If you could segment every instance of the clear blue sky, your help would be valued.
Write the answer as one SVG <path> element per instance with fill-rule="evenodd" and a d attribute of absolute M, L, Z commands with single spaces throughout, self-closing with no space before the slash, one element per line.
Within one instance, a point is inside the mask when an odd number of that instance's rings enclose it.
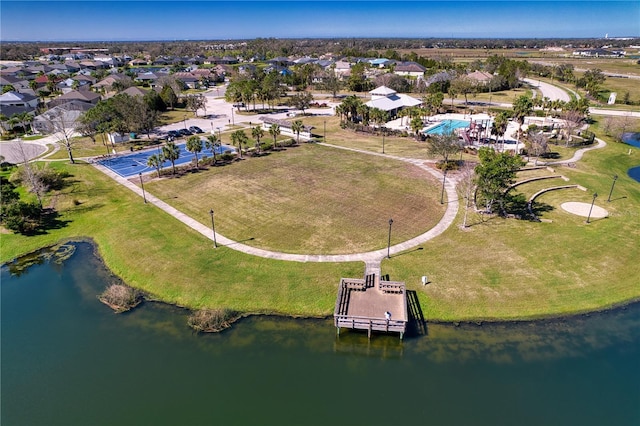
<path fill-rule="evenodd" d="M 482 1 L 375 1 L 156 1 L 22 1 L 0 0 L 0 41 L 55 41 L 236 39 L 263 37 L 290 38 L 317 37 L 450 37 L 501 38 L 536 37 L 543 38 L 568 37 L 640 36 L 640 1 L 588 1 Z"/>

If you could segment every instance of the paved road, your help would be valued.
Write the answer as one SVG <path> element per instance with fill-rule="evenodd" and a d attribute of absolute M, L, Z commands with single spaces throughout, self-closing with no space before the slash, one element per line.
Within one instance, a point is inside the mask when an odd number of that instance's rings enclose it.
<path fill-rule="evenodd" d="M 542 92 L 542 96 L 548 98 L 553 101 L 554 100 L 561 100 L 567 102 L 571 100 L 571 98 L 568 93 L 564 90 L 558 87 L 535 79 L 526 78 L 522 80 L 535 87 L 536 87 Z"/>

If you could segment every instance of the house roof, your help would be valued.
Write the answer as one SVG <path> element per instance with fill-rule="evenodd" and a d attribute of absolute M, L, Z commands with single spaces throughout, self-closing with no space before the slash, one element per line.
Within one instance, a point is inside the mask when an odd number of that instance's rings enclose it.
<path fill-rule="evenodd" d="M 144 96 L 147 92 L 147 91 L 135 86 L 131 86 L 121 92 L 133 97 L 138 96 Z"/>
<path fill-rule="evenodd" d="M 55 99 L 49 102 L 49 105 L 60 105 L 60 104 L 75 100 L 80 101 L 92 103 L 97 101 L 101 99 L 101 96 L 97 93 L 86 90 L 75 90 L 62 95 Z"/>
<path fill-rule="evenodd" d="M 370 90 L 370 95 L 379 96 L 387 96 L 396 94 L 397 92 L 394 90 L 385 86 L 381 86 L 371 91 Z"/>
<path fill-rule="evenodd" d="M 287 120 L 277 119 L 269 117 L 260 117 L 260 120 L 267 124 L 276 124 L 281 127 L 291 128 L 292 126 L 292 122 Z M 304 125 L 303 127 L 305 131 L 312 131 L 310 130 L 314 128 L 314 126 L 310 126 Z"/>
<path fill-rule="evenodd" d="M 485 82 L 491 80 L 494 76 L 489 73 L 480 71 L 474 71 L 474 72 L 467 74 L 467 77 L 474 80 L 481 82 Z"/>
<path fill-rule="evenodd" d="M 365 104 L 371 108 L 376 108 L 380 109 L 384 111 L 391 111 L 399 108 L 416 106 L 421 104 L 421 101 L 410 96 L 403 94 L 395 94 L 385 97 L 380 97 L 369 101 Z"/>
<path fill-rule="evenodd" d="M 398 72 L 415 72 L 422 73 L 426 71 L 425 67 L 415 62 L 405 62 L 401 63 L 397 63 L 395 67 L 395 71 Z"/>
<path fill-rule="evenodd" d="M 13 91 L 10 91 L 0 95 L 0 103 L 4 103 L 23 102 L 27 103 L 37 98 L 37 97 L 30 95 L 17 92 Z"/>

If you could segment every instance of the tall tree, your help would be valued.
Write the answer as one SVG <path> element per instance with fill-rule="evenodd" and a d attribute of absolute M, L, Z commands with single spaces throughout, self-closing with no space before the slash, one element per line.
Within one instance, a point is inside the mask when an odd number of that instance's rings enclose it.
<path fill-rule="evenodd" d="M 517 154 L 518 150 L 518 146 L 521 136 L 522 132 L 522 128 L 526 116 L 531 114 L 533 110 L 533 101 L 529 96 L 525 95 L 520 95 L 513 103 L 513 108 L 514 118 L 518 124 L 517 138 L 516 151 Z"/>
<path fill-rule="evenodd" d="M 172 165 L 172 172 L 174 176 L 176 172 L 175 165 L 175 161 L 179 159 L 180 155 L 180 150 L 178 146 L 174 142 L 170 141 L 165 144 L 162 148 L 162 157 L 165 159 L 170 161 Z"/>
<path fill-rule="evenodd" d="M 303 122 L 300 120 L 296 120 L 292 122 L 292 130 L 296 135 L 296 144 L 299 144 L 299 141 L 300 133 L 304 128 Z"/>
<path fill-rule="evenodd" d="M 160 177 L 160 172 L 164 159 L 161 154 L 154 154 L 147 158 L 147 165 L 156 169 L 158 177 L 159 179 Z"/>
<path fill-rule="evenodd" d="M 270 126 L 269 130 L 269 134 L 273 137 L 274 143 L 274 149 L 278 148 L 277 147 L 277 137 L 280 135 L 281 131 L 279 125 L 274 123 Z"/>
<path fill-rule="evenodd" d="M 458 141 L 458 136 L 452 131 L 441 134 L 432 135 L 428 141 L 427 152 L 431 155 L 441 156 L 445 167 L 448 167 L 449 157 L 454 154 L 460 151 L 461 146 Z"/>
<path fill-rule="evenodd" d="M 193 135 L 188 138 L 186 142 L 186 149 L 194 154 L 196 169 L 199 169 L 198 163 L 199 159 L 198 158 L 198 154 L 202 151 L 203 145 L 201 140 L 199 136 Z"/>
<path fill-rule="evenodd" d="M 264 131 L 260 125 L 259 125 L 252 128 L 252 137 L 255 139 L 258 146 L 260 145 L 261 138 L 264 136 Z"/>
<path fill-rule="evenodd" d="M 496 136 L 496 140 L 497 142 L 500 138 L 504 138 L 504 133 L 505 135 L 507 129 L 509 120 L 510 118 L 509 113 L 505 111 L 500 111 L 495 118 L 491 130 L 491 134 Z"/>
<path fill-rule="evenodd" d="M 213 154 L 214 166 L 217 162 L 216 151 L 219 141 L 216 135 L 212 134 L 207 136 L 204 142 L 204 144 L 205 148 L 211 150 Z"/>
<path fill-rule="evenodd" d="M 514 183 L 517 170 L 524 164 L 519 156 L 513 156 L 506 153 L 499 153 L 490 148 L 482 147 L 478 152 L 480 162 L 475 169 L 475 182 L 478 189 L 477 193 L 480 200 L 485 204 L 487 212 L 492 212 L 495 205 L 499 204 L 501 213 L 504 213 L 505 190 Z"/>
<path fill-rule="evenodd" d="M 238 147 L 240 158 L 242 158 L 242 146 L 247 144 L 248 140 L 249 140 L 248 137 L 244 131 L 245 130 L 236 130 L 238 131 L 234 131 L 231 135 L 231 140 L 234 145 Z"/>
<path fill-rule="evenodd" d="M 295 94 L 291 97 L 291 101 L 292 105 L 301 110 L 303 116 L 305 109 L 309 108 L 311 102 L 312 102 L 313 98 L 312 94 L 308 92 L 303 92 Z"/>
<path fill-rule="evenodd" d="M 410 127 L 414 133 L 414 137 L 417 139 L 415 140 L 419 139 L 420 131 L 423 129 L 424 125 L 422 118 L 418 117 L 413 117 L 410 123 Z"/>
<path fill-rule="evenodd" d="M 197 116 L 197 111 L 203 108 L 206 116 L 206 98 L 201 94 L 194 94 L 192 95 L 188 95 L 186 99 L 186 103 L 187 109 L 193 111 L 194 115 Z"/>

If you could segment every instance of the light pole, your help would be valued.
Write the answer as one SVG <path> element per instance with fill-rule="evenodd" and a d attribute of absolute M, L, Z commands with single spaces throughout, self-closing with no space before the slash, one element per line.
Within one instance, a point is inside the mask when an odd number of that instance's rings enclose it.
<path fill-rule="evenodd" d="M 599 194 L 595 193 L 593 195 L 593 199 L 591 205 L 588 215 L 587 221 L 586 222 L 587 224 L 590 223 L 590 217 L 592 210 L 593 206 L 598 195 Z"/>
<path fill-rule="evenodd" d="M 618 175 L 614 175 L 613 178 L 612 186 L 609 194 L 607 202 L 610 202 L 611 200 L 612 193 L 614 189 L 615 184 L 618 178 Z"/>
<path fill-rule="evenodd" d="M 235 126 L 234 115 L 233 107 L 232 105 L 231 113 L 232 121 L 232 125 Z"/>
<path fill-rule="evenodd" d="M 186 113 L 183 118 L 183 123 L 185 131 L 187 129 L 186 124 Z"/>
<path fill-rule="evenodd" d="M 324 122 L 324 128 L 323 139 L 323 143 L 326 143 L 326 119 Z"/>
<path fill-rule="evenodd" d="M 389 221 L 389 225 L 388 242 L 388 251 L 387 258 L 390 259 L 390 246 L 391 232 L 393 221 L 394 220 L 390 218 Z"/>
<path fill-rule="evenodd" d="M 139 177 L 142 190 L 144 203 L 146 204 L 147 203 L 145 191 L 143 183 L 143 181 L 141 173 L 139 173 Z"/>
<path fill-rule="evenodd" d="M 214 240 L 214 248 L 217 248 L 216 234 L 215 229 L 214 216 L 214 212 L 211 208 L 209 213 L 210 213 L 212 225 L 212 228 Z"/>
<path fill-rule="evenodd" d="M 382 140 L 382 152 L 384 155 L 385 151 L 385 132 L 383 129 L 382 135 L 383 133 Z"/>
<path fill-rule="evenodd" d="M 447 174 L 446 164 L 445 167 L 443 174 L 443 181 L 441 193 L 441 197 L 440 204 L 443 204 L 444 202 L 444 195 L 446 179 L 446 172 Z"/>
<path fill-rule="evenodd" d="M 216 128 L 218 132 L 218 142 L 221 143 L 221 128 L 219 127 Z"/>

